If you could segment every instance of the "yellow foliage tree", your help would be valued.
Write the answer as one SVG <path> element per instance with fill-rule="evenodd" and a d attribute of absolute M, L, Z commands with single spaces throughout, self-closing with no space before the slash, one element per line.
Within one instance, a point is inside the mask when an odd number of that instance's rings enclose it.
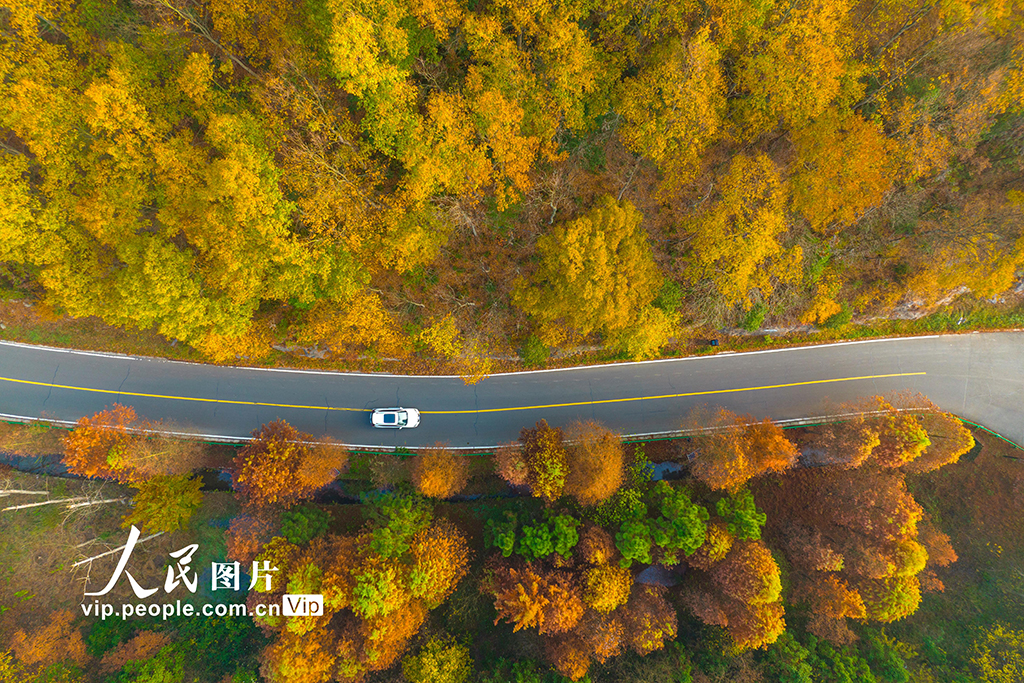
<path fill-rule="evenodd" d="M 892 185 L 892 164 L 890 158 L 894 145 L 885 138 L 877 125 L 866 122 L 856 114 L 830 107 L 804 126 L 793 132 L 795 150 L 793 189 L 793 208 L 805 216 L 815 230 L 843 227 L 853 222 L 867 209 L 877 205 Z"/>
<path fill-rule="evenodd" d="M 337 355 L 354 354 L 371 351 L 384 356 L 404 356 L 407 352 L 406 341 L 392 313 L 385 309 L 378 294 L 372 292 L 362 292 L 345 306 L 323 301 L 318 303 L 307 317 L 306 324 L 298 334 L 298 342 L 308 344 L 326 343 Z"/>
<path fill-rule="evenodd" d="M 750 94 L 748 99 L 742 100 L 737 112 L 746 129 L 742 134 L 750 140 L 765 130 L 772 130 L 781 118 L 791 125 L 797 125 L 822 113 L 839 94 L 845 73 L 845 50 L 838 35 L 849 12 L 849 3 L 844 0 L 811 0 L 788 6 L 784 13 L 779 9 L 781 21 L 763 34 L 760 47 L 745 54 L 738 63 L 738 81 Z"/>
<path fill-rule="evenodd" d="M 663 174 L 665 190 L 673 190 L 693 179 L 700 170 L 702 154 L 719 134 L 725 107 L 725 85 L 719 64 L 720 54 L 706 27 L 684 44 L 679 38 L 672 38 L 653 50 L 639 75 L 625 80 L 618 95 L 618 109 L 625 120 L 618 133 L 626 146 L 656 163 Z"/>
<path fill-rule="evenodd" d="M 608 613 L 627 602 L 634 582 L 630 571 L 617 565 L 605 564 L 598 564 L 586 570 L 584 578 L 585 586 L 582 597 L 585 604 L 601 613 Z"/>
<path fill-rule="evenodd" d="M 448 315 L 439 320 L 432 320 L 430 325 L 422 330 L 419 335 L 418 340 L 436 355 L 446 359 L 454 359 L 459 353 L 461 348 L 462 336 L 452 316 Z"/>
<path fill-rule="evenodd" d="M 574 220 L 560 224 L 537 240 L 541 263 L 530 282 L 523 280 L 517 282 L 512 301 L 544 326 L 564 321 L 584 335 L 598 330 L 609 332 L 625 328 L 635 321 L 640 311 L 654 299 L 662 280 L 641 225 L 642 215 L 628 202 L 617 202 L 607 194 L 598 200 L 588 213 Z"/>
<path fill-rule="evenodd" d="M 711 284 L 726 302 L 750 305 L 750 291 L 757 288 L 763 296 L 769 296 L 778 281 L 793 281 L 799 277 L 802 252 L 799 246 L 786 249 L 780 242 L 788 227 L 785 215 L 786 189 L 772 161 L 762 154 L 752 157 L 742 154 L 733 159 L 726 174 L 719 181 L 718 189 L 719 199 L 706 210 L 692 216 L 683 225 L 691 239 L 690 244 L 688 277 L 695 282 L 705 281 Z"/>
<path fill-rule="evenodd" d="M 1024 632 L 1012 630 L 1001 624 L 997 624 L 982 632 L 975 644 L 975 654 L 971 662 L 979 672 L 982 683 L 1011 683 L 1024 678 Z"/>

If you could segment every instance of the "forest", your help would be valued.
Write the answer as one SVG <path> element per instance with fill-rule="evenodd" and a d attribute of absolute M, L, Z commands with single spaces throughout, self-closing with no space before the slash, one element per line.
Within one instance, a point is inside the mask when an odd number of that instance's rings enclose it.
<path fill-rule="evenodd" d="M 557 429 L 542 420 L 490 454 L 462 456 L 444 447 L 387 454 L 351 451 L 277 421 L 259 427 L 245 446 L 229 447 L 167 439 L 127 407 L 115 405 L 66 430 L 42 425 L 0 425 L 0 452 L 57 458 L 66 478 L 6 470 L 0 474 L 0 680 L 16 683 L 158 683 L 166 681 L 303 683 L 404 681 L 410 683 L 718 682 L 853 683 L 1010 683 L 1024 676 L 1024 596 L 1020 449 L 939 410 L 918 394 L 868 398 L 844 407 L 862 414 L 850 420 L 792 429 L 708 406 L 680 419 L 682 428 L 704 427 L 682 439 L 627 443 L 592 420 Z M 127 567 L 133 582 L 155 587 L 174 565 L 177 549 L 197 544 L 191 568 L 201 580 L 184 599 L 245 603 L 251 616 L 96 618 L 80 609 L 112 573 L 129 526 L 142 534 Z M 225 596 L 210 588 L 210 561 L 273 569 L 273 578 Z M 257 607 L 280 604 L 283 594 L 322 594 L 325 612 L 312 616 L 259 615 Z M 124 577 L 101 601 L 160 602 L 164 594 L 142 601 Z M 230 473 L 231 490 L 214 485 L 216 471 Z"/>
<path fill-rule="evenodd" d="M 217 361 L 280 362 L 273 354 L 402 368 L 452 368 L 478 378 L 500 363 L 533 365 L 595 347 L 621 359 L 654 357 L 719 330 L 794 330 L 905 317 L 951 305 L 953 325 L 971 324 L 978 309 L 1017 310 L 1024 253 L 1024 5 L 1018 0 L 600 0 L 553 2 L 432 0 L 21 0 L 0 4 L 0 294 L 33 307 L 38 323 L 81 320 L 160 337 L 167 352 Z M 5 335 L 13 335 L 19 305 L 4 310 Z M 82 343 L 73 326 L 60 342 Z"/>

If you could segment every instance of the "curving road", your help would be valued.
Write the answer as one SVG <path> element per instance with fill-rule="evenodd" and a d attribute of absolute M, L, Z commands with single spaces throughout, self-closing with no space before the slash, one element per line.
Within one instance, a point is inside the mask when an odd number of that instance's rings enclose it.
<path fill-rule="evenodd" d="M 942 407 L 1024 444 L 1024 332 L 998 332 L 875 340 L 734 354 L 495 375 L 468 387 L 457 377 L 407 376 L 225 367 L 0 342 L 0 414 L 10 417 L 75 420 L 117 402 L 133 406 L 142 417 L 168 419 L 186 429 L 217 437 L 243 438 L 261 424 L 279 417 L 313 435 L 327 434 L 355 446 L 423 446 L 445 441 L 456 447 L 488 446 L 517 438 L 520 428 L 543 418 L 559 426 L 578 418 L 593 418 L 626 435 L 650 434 L 678 429 L 682 416 L 702 402 L 780 421 L 822 415 L 825 404 L 907 389 L 922 392 Z M 369 409 L 396 405 L 420 408 L 424 413 L 421 427 L 410 431 L 375 430 L 369 426 Z"/>

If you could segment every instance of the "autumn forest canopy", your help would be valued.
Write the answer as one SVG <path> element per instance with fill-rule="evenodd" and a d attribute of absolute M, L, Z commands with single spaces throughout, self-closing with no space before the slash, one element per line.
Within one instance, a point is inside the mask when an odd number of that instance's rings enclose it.
<path fill-rule="evenodd" d="M 32 0 L 0 6 L 0 286 L 32 295 L 54 315 L 95 316 L 111 326 L 156 331 L 213 359 L 262 358 L 274 342 L 325 348 L 335 357 L 424 355 L 462 361 L 482 373 L 491 355 L 513 352 L 543 360 L 548 348 L 598 342 L 626 357 L 649 357 L 688 329 L 773 321 L 820 324 L 855 314 L 884 314 L 911 301 L 928 306 L 953 293 L 990 298 L 1011 288 L 1024 261 L 1024 201 L 1020 161 L 1024 107 L 1023 5 L 1017 0 L 836 0 L 668 2 L 495 2 L 356 0 L 51 0 Z"/>
<path fill-rule="evenodd" d="M 281 420 L 262 425 L 243 448 L 228 449 L 169 439 L 128 407 L 117 405 L 80 420 L 72 430 L 2 425 L 0 450 L 19 454 L 60 451 L 63 466 L 82 479 L 39 492 L 43 477 L 5 472 L 0 491 L 11 504 L 0 511 L 0 676 L 15 683 L 157 683 L 161 681 L 485 683 L 781 681 L 788 683 L 1008 683 L 1018 679 L 1024 648 L 1024 605 L 1020 598 L 1020 465 L 989 434 L 981 444 L 960 420 L 919 396 L 902 395 L 841 405 L 847 420 L 793 430 L 709 406 L 680 419 L 692 436 L 673 441 L 628 443 L 593 420 L 556 428 L 542 419 L 487 456 L 458 455 L 442 444 L 413 453 L 367 454 L 300 432 Z M 196 542 L 202 585 L 185 599 L 245 603 L 249 615 L 212 619 L 98 618 L 77 613 L 83 585 L 94 591 L 117 561 L 100 539 L 124 537 L 118 527 L 146 534 L 129 563 L 133 579 L 146 586 L 161 583 L 171 550 Z M 227 596 L 211 592 L 203 565 L 212 560 L 273 568 L 274 578 Z M 291 616 L 257 609 L 282 604 L 284 594 L 323 595 L 323 614 Z M 198 470 L 216 466 L 231 474 L 232 492 L 203 486 Z M 123 580 L 102 600 L 140 602 Z M 90 570 L 67 571 L 73 559 L 90 555 Z"/>

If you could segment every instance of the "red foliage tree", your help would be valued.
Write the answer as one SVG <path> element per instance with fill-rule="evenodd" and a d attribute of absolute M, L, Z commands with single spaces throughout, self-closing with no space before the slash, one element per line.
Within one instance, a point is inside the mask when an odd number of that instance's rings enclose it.
<path fill-rule="evenodd" d="M 259 552 L 261 547 L 272 537 L 275 526 L 268 516 L 260 514 L 242 514 L 232 518 L 225 536 L 228 559 L 239 562 L 243 565 L 249 565 Z"/>
<path fill-rule="evenodd" d="M 879 430 L 870 424 L 861 414 L 844 421 L 831 423 L 809 429 L 811 450 L 816 464 L 829 465 L 846 468 L 860 467 L 870 456 L 873 450 L 879 443 Z M 844 406 L 837 409 L 843 412 L 856 411 L 856 407 Z"/>
<path fill-rule="evenodd" d="M 528 470 L 522 445 L 517 443 L 500 445 L 496 450 L 494 456 L 495 469 L 498 475 L 513 486 L 522 486 L 527 483 L 528 475 Z"/>
<path fill-rule="evenodd" d="M 665 642 L 675 638 L 678 626 L 676 611 L 664 597 L 665 591 L 659 587 L 635 585 L 633 592 L 623 609 L 625 631 L 630 647 L 640 655 L 646 655 L 663 647 Z"/>
<path fill-rule="evenodd" d="M 710 573 L 712 580 L 724 594 L 742 602 L 753 604 L 764 604 L 777 601 L 781 592 L 781 577 L 779 568 L 767 547 L 760 541 L 737 541 L 724 559 L 713 567 Z"/>

